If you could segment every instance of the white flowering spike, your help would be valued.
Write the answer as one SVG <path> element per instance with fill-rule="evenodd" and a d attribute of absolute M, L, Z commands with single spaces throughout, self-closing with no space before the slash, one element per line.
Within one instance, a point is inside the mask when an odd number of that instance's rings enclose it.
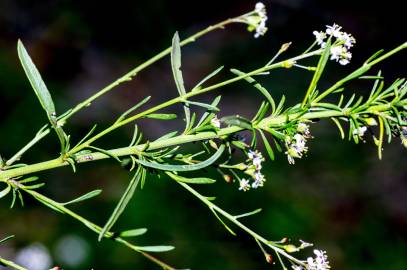
<path fill-rule="evenodd" d="M 367 131 L 367 127 L 363 126 L 361 127 L 360 127 L 356 129 L 353 131 L 353 135 L 356 136 L 363 137 L 366 131 Z"/>
<path fill-rule="evenodd" d="M 300 122 L 297 127 L 297 132 L 299 132 L 304 135 L 305 138 L 310 138 L 312 137 L 311 134 L 309 127 L 309 125 L 302 122 Z"/>
<path fill-rule="evenodd" d="M 250 185 L 249 180 L 243 179 L 240 180 L 240 185 L 239 190 L 248 191 L 250 189 Z"/>
<path fill-rule="evenodd" d="M 354 37 L 352 35 L 345 32 L 343 32 L 341 36 L 338 38 L 339 40 L 344 42 L 344 44 L 343 45 L 349 49 L 352 47 L 353 47 L 354 43 L 356 43 L 356 41 Z"/>
<path fill-rule="evenodd" d="M 251 31 L 255 31 L 254 37 L 257 38 L 264 35 L 267 31 L 266 23 L 268 18 L 267 15 L 266 7 L 265 6 L 262 2 L 258 2 L 255 6 L 254 13 L 256 14 L 248 16 L 245 18 L 248 25 L 248 30 Z"/>
<path fill-rule="evenodd" d="M 220 128 L 221 127 L 221 123 L 217 116 L 216 115 L 211 119 L 210 123 L 211 121 L 211 125 L 217 128 Z"/>

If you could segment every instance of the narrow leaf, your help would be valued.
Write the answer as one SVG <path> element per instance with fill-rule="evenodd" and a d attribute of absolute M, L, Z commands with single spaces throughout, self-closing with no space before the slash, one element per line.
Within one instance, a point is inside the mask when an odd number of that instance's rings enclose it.
<path fill-rule="evenodd" d="M 106 233 L 111 229 L 125 209 L 130 200 L 133 196 L 135 192 L 137 186 L 141 177 L 141 175 L 140 170 L 137 170 L 130 182 L 127 188 L 113 212 L 103 228 L 99 234 L 98 240 L 101 241 L 101 240 Z"/>
<path fill-rule="evenodd" d="M 224 67 L 225 66 L 222 66 L 218 68 L 214 71 L 208 75 L 203 79 L 195 86 L 195 88 L 194 86 L 192 91 L 195 91 L 202 85 L 207 81 L 219 73 Z"/>
<path fill-rule="evenodd" d="M 99 190 L 94 190 L 79 197 L 70 201 L 63 203 L 60 204 L 65 205 L 66 205 L 80 202 L 86 200 L 90 199 L 99 195 L 102 191 L 102 190 L 97 189 Z"/>
<path fill-rule="evenodd" d="M 141 101 L 140 102 L 133 106 L 122 114 L 116 121 L 116 123 L 121 121 L 127 117 L 127 116 L 140 107 L 146 103 L 150 100 L 151 96 L 148 96 Z"/>
<path fill-rule="evenodd" d="M 142 251 L 151 252 L 165 252 L 173 250 L 176 247 L 170 246 L 162 245 L 160 246 L 136 246 L 137 249 Z"/>
<path fill-rule="evenodd" d="M 157 119 L 164 120 L 170 120 L 178 118 L 176 114 L 150 114 L 145 116 L 147 118 Z"/>
<path fill-rule="evenodd" d="M 174 35 L 172 42 L 171 59 L 171 63 L 173 75 L 176 85 L 178 91 L 180 96 L 184 96 L 186 93 L 184 82 L 181 70 L 181 58 L 180 41 L 179 36 L 177 31 Z M 190 117 L 190 110 L 188 106 L 189 105 L 184 105 L 185 117 L 186 123 L 186 127 L 189 127 Z"/>
<path fill-rule="evenodd" d="M 146 167 L 154 168 L 159 170 L 168 171 L 193 171 L 197 170 L 202 169 L 211 165 L 219 158 L 224 151 L 226 146 L 222 145 L 221 145 L 217 151 L 208 159 L 199 163 L 195 164 L 182 165 L 178 165 L 162 164 L 154 162 L 151 162 L 143 160 L 137 160 L 138 163 Z"/>
<path fill-rule="evenodd" d="M 0 240 L 0 243 L 2 243 L 14 237 L 14 235 L 10 235 Z"/>
<path fill-rule="evenodd" d="M 266 149 L 269 156 L 270 160 L 274 160 L 275 156 L 274 158 L 274 152 L 264 133 L 260 128 L 259 131 L 259 132 L 261 136 Z"/>
<path fill-rule="evenodd" d="M 162 136 L 155 140 L 155 142 L 168 139 L 173 137 L 177 135 L 176 134 L 179 132 L 177 131 L 172 131 L 174 132 L 170 132 Z"/>
<path fill-rule="evenodd" d="M 191 184 L 212 184 L 216 182 L 216 180 L 209 178 L 204 177 L 194 178 L 188 178 L 184 177 L 168 172 L 167 174 L 173 179 L 180 182 Z"/>
<path fill-rule="evenodd" d="M 266 88 L 265 88 L 260 84 L 253 78 L 249 76 L 248 76 L 243 79 L 250 83 L 264 95 L 269 103 L 271 104 L 272 110 L 273 112 L 275 109 L 275 102 L 274 100 Z M 243 72 L 236 69 L 231 69 L 230 71 L 236 75 L 241 76 L 245 75 L 247 74 Z"/>
<path fill-rule="evenodd" d="M 247 119 L 237 115 L 233 116 L 230 116 L 222 117 L 220 120 L 227 125 L 236 126 L 246 129 L 252 130 L 253 128 L 251 121 Z"/>
<path fill-rule="evenodd" d="M 253 215 L 254 215 L 262 211 L 262 209 L 260 208 L 258 209 L 257 209 L 253 211 L 246 213 L 234 216 L 237 219 L 250 216 Z"/>
<path fill-rule="evenodd" d="M 43 108 L 47 113 L 49 119 L 55 112 L 55 107 L 51 96 L 39 72 L 33 62 L 31 58 L 25 48 L 21 40 L 18 40 L 18 44 L 17 47 L 19 59 L 28 78 Z"/>
<path fill-rule="evenodd" d="M 136 237 L 144 234 L 148 231 L 147 230 L 146 228 L 138 228 L 140 229 L 125 230 L 127 231 L 120 232 L 119 236 L 122 237 L 128 238 L 129 237 Z"/>
<path fill-rule="evenodd" d="M 11 186 L 7 184 L 7 187 L 1 191 L 0 192 L 0 199 L 7 195 L 11 190 Z"/>
<path fill-rule="evenodd" d="M 220 109 L 215 106 L 209 104 L 198 102 L 186 100 L 184 102 L 188 104 L 189 104 L 205 108 L 210 111 L 213 111 L 218 112 L 219 110 Z"/>

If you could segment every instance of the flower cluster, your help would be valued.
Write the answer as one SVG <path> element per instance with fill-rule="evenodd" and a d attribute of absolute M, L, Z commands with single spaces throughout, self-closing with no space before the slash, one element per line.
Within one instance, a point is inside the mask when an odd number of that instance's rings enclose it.
<path fill-rule="evenodd" d="M 261 152 L 257 151 L 249 150 L 248 155 L 248 159 L 251 163 L 248 167 L 247 173 L 251 175 L 254 181 L 250 184 L 250 181 L 246 179 L 241 179 L 240 181 L 240 185 L 239 190 L 247 191 L 251 188 L 255 189 L 263 186 L 265 181 L 266 181 L 265 177 L 261 172 L 262 165 L 261 164 L 264 160 L 264 158 Z"/>
<path fill-rule="evenodd" d="M 263 36 L 267 31 L 266 22 L 268 18 L 267 16 L 267 12 L 264 4 L 260 2 L 258 2 L 255 6 L 255 11 L 256 11 L 258 16 L 260 19 L 255 30 L 256 32 L 254 36 L 256 38 L 260 37 L 258 36 Z"/>
<path fill-rule="evenodd" d="M 286 145 L 287 151 L 284 153 L 287 155 L 288 161 L 290 164 L 294 164 L 295 162 L 294 158 L 302 158 L 303 154 L 307 152 L 308 151 L 308 147 L 306 146 L 306 142 L 308 138 L 311 138 L 311 134 L 309 130 L 309 126 L 307 124 L 303 123 L 299 123 L 297 127 L 297 132 L 293 137 L 287 136 L 286 139 Z"/>
<path fill-rule="evenodd" d="M 297 265 L 293 265 L 292 268 L 295 270 L 327 270 L 331 269 L 330 264 L 329 266 L 328 256 L 327 256 L 325 251 L 319 250 L 314 250 L 315 258 L 311 257 L 308 257 L 305 264 L 305 268 L 302 266 Z"/>
<path fill-rule="evenodd" d="M 255 31 L 254 37 L 257 38 L 261 36 L 265 35 L 268 29 L 266 26 L 267 18 L 268 20 L 266 8 L 264 4 L 260 2 L 258 2 L 255 6 L 255 8 L 253 12 L 243 17 L 243 22 L 247 24 L 248 25 L 248 29 L 250 32 Z"/>
<path fill-rule="evenodd" d="M 365 126 L 361 126 L 363 127 L 358 127 L 357 129 L 353 130 L 352 134 L 355 136 L 357 136 L 361 138 L 362 138 L 367 130 L 367 127 Z"/>
<path fill-rule="evenodd" d="M 345 65 L 349 63 L 352 57 L 352 55 L 349 51 L 356 41 L 352 35 L 345 32 L 341 31 L 342 27 L 336 24 L 331 25 L 333 26 L 325 26 L 327 27 L 325 32 L 321 31 L 314 31 L 313 34 L 315 35 L 317 44 L 324 48 L 325 48 L 326 44 L 326 38 L 335 38 L 332 46 L 330 50 L 331 57 L 330 59 L 338 62 L 342 65 Z"/>

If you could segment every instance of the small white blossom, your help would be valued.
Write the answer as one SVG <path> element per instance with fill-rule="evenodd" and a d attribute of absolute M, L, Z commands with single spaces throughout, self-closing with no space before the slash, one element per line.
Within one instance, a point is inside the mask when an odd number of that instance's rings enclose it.
<path fill-rule="evenodd" d="M 292 269 L 295 270 L 303 270 L 305 269 L 301 266 L 296 265 L 292 265 Z"/>
<path fill-rule="evenodd" d="M 211 121 L 211 125 L 217 128 L 220 128 L 221 127 L 221 123 L 217 116 L 216 115 L 211 119 L 210 123 Z"/>
<path fill-rule="evenodd" d="M 257 38 L 261 36 L 265 35 L 268 29 L 266 26 L 267 18 L 268 20 L 266 8 L 264 4 L 262 2 L 258 2 L 255 6 L 255 11 L 257 14 L 258 18 L 259 18 L 254 27 L 255 28 L 255 32 L 254 37 Z"/>
<path fill-rule="evenodd" d="M 326 28 L 327 26 L 326 30 L 326 34 L 331 35 L 329 36 L 334 36 L 334 37 L 338 38 L 342 35 L 342 31 L 341 33 L 340 29 L 341 31 L 342 27 L 334 23 L 332 26 L 327 25 Z"/>
<path fill-rule="evenodd" d="M 367 131 L 367 127 L 363 126 L 358 128 L 354 130 L 353 131 L 353 135 L 356 136 L 363 137 L 366 131 Z"/>
<path fill-rule="evenodd" d="M 331 60 L 335 60 L 341 64 L 341 65 L 345 65 L 349 63 L 352 57 L 352 54 L 348 51 L 346 47 L 338 46 L 333 46 L 335 47 L 331 47 L 330 51 L 331 55 Z"/>
<path fill-rule="evenodd" d="M 255 180 L 252 184 L 252 188 L 257 189 L 255 188 L 261 187 L 265 184 L 264 183 L 266 180 L 263 174 L 262 174 L 258 171 L 254 173 L 254 178 Z"/>
<path fill-rule="evenodd" d="M 315 34 L 316 40 L 318 45 L 323 45 L 321 44 L 326 43 L 324 41 L 327 37 L 326 33 L 321 31 L 317 32 L 319 31 L 313 31 L 314 36 Z"/>
<path fill-rule="evenodd" d="M 302 134 L 298 133 L 296 134 L 295 134 L 293 138 L 286 139 L 287 149 L 285 153 L 287 156 L 289 164 L 295 164 L 295 162 L 294 158 L 301 158 L 305 152 L 306 153 L 308 151 L 308 147 L 306 147 L 306 139 Z"/>
<path fill-rule="evenodd" d="M 345 32 L 343 32 L 341 36 L 338 39 L 344 42 L 344 46 L 348 48 L 349 49 L 353 46 L 356 41 L 354 37 L 352 35 Z"/>
<path fill-rule="evenodd" d="M 243 179 L 240 180 L 240 185 L 239 190 L 241 190 L 246 191 L 250 189 L 250 185 L 249 180 Z"/>

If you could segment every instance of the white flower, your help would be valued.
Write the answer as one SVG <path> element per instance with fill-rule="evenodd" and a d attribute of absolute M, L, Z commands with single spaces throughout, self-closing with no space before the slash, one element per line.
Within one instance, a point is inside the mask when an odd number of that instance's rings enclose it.
<path fill-rule="evenodd" d="M 240 185 L 239 190 L 241 190 L 246 191 L 250 189 L 250 187 L 249 180 L 243 179 L 240 180 Z"/>
<path fill-rule="evenodd" d="M 257 2 L 259 3 L 256 3 L 255 7 L 255 11 L 260 15 L 258 16 L 266 16 L 266 9 L 265 5 L 261 2 Z"/>
<path fill-rule="evenodd" d="M 352 54 L 348 51 L 346 47 L 338 46 L 334 46 L 333 48 L 332 46 L 330 50 L 331 54 L 331 60 L 335 60 L 341 64 L 341 65 L 345 65 L 349 63 L 352 57 Z"/>
<path fill-rule="evenodd" d="M 354 37 L 352 35 L 345 32 L 343 32 L 341 36 L 338 39 L 344 42 L 344 46 L 348 48 L 348 49 L 352 47 L 356 41 Z"/>
<path fill-rule="evenodd" d="M 297 131 L 303 134 L 305 138 L 311 138 L 311 133 L 309 127 L 309 125 L 302 122 L 300 122 L 297 127 Z"/>
<path fill-rule="evenodd" d="M 217 128 L 220 128 L 221 124 L 221 123 L 217 116 L 216 115 L 211 119 L 210 123 L 211 121 L 211 125 Z"/>
<path fill-rule="evenodd" d="M 326 34 L 331 35 L 329 36 L 334 36 L 334 37 L 338 38 L 342 35 L 342 31 L 341 33 L 340 29 L 341 31 L 342 27 L 334 23 L 332 26 L 327 25 L 326 28 L 327 26 L 326 30 Z"/>
<path fill-rule="evenodd" d="M 301 266 L 296 265 L 292 265 L 293 270 L 303 270 L 305 269 Z"/>
<path fill-rule="evenodd" d="M 316 40 L 318 45 L 323 45 L 321 44 L 326 43 L 324 41 L 327 36 L 325 32 L 319 31 L 321 32 L 315 31 L 313 31 L 314 36 L 315 34 Z"/>
<path fill-rule="evenodd" d="M 255 188 L 261 187 L 265 184 L 264 183 L 266 180 L 263 174 L 262 174 L 258 171 L 254 173 L 254 178 L 255 180 L 252 184 L 252 188 L 257 189 Z"/>
<path fill-rule="evenodd" d="M 253 28 L 255 28 L 255 32 L 254 37 L 257 38 L 261 36 L 265 35 L 268 29 L 266 26 L 267 18 L 268 20 L 266 8 L 264 4 L 262 2 L 258 2 L 255 6 L 255 12 L 256 12 L 258 17 L 256 22 Z"/>
<path fill-rule="evenodd" d="M 358 128 L 354 130 L 353 131 L 353 135 L 356 136 L 363 137 L 366 131 L 367 131 L 367 127 L 365 126 L 363 126 Z"/>

